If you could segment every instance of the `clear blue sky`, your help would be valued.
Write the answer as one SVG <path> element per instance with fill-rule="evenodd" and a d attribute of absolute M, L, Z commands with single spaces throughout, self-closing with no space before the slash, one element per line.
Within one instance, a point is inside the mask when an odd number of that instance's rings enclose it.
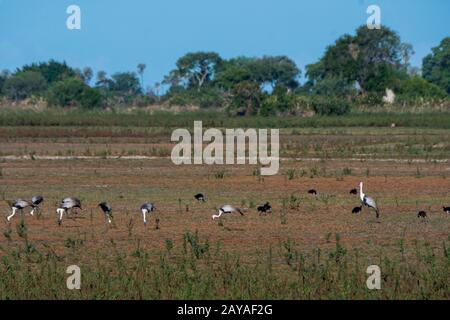
<path fill-rule="evenodd" d="M 420 67 L 422 58 L 446 36 L 450 36 L 450 0 L 442 0 L 280 0 L 129 0 L 125 1 L 97 0 L 0 0 L 0 68 L 13 70 L 27 63 L 54 59 L 67 61 L 69 65 L 76 67 L 91 66 L 95 71 L 104 70 L 110 75 L 118 71 L 136 70 L 136 65 L 141 62 L 146 64 L 145 83 L 152 86 L 173 68 L 177 58 L 190 51 L 207 50 L 215 51 L 225 58 L 241 55 L 253 56 L 272 55 L 289 55 L 304 70 L 305 65 L 316 61 L 323 53 L 325 48 L 344 33 L 352 33 L 359 26 L 367 22 L 366 8 L 372 4 L 380 5 L 382 13 L 382 23 L 396 30 L 404 41 L 412 44 L 416 52 L 412 59 L 412 64 Z M 82 30 L 71 30 L 66 29 L 66 9 L 71 3 L 81 7 Z"/>

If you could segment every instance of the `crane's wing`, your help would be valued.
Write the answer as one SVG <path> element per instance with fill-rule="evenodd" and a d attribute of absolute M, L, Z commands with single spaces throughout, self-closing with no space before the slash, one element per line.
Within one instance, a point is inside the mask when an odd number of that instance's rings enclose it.
<path fill-rule="evenodd" d="M 13 203 L 13 207 L 21 208 L 25 208 L 29 206 L 29 203 L 27 201 L 19 199 L 18 199 Z"/>
<path fill-rule="evenodd" d="M 104 204 L 105 208 L 105 209 L 107 212 L 111 212 L 112 211 L 112 207 L 107 203 Z"/>
<path fill-rule="evenodd" d="M 79 199 L 75 198 L 66 198 L 64 199 L 63 199 L 62 203 L 61 203 L 63 207 L 68 208 L 78 207 L 81 206 L 81 203 Z"/>
<path fill-rule="evenodd" d="M 363 201 L 366 206 L 371 207 L 375 209 L 377 209 L 377 206 L 375 201 L 371 197 L 365 196 Z"/>
<path fill-rule="evenodd" d="M 141 210 L 145 209 L 149 211 L 153 211 L 155 208 L 154 204 L 152 203 L 146 203 L 141 206 Z"/>
<path fill-rule="evenodd" d="M 32 201 L 33 205 L 37 206 L 38 205 L 44 200 L 42 196 L 38 195 L 40 196 L 34 196 L 32 199 Z"/>

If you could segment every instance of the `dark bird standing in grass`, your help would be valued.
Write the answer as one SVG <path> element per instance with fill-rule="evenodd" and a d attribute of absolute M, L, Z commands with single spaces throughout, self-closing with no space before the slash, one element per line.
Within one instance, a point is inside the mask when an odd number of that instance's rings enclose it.
<path fill-rule="evenodd" d="M 59 216 L 58 217 L 58 225 L 61 225 L 62 221 L 62 219 L 64 212 L 67 216 L 68 210 L 76 208 L 82 209 L 81 205 L 81 201 L 77 198 L 73 197 L 67 197 L 69 198 L 64 198 L 61 202 L 56 211 Z"/>
<path fill-rule="evenodd" d="M 257 209 L 258 213 L 262 214 L 263 213 L 271 212 L 271 206 L 269 202 L 266 202 L 264 205 L 260 206 L 257 207 Z"/>
<path fill-rule="evenodd" d="M 424 211 L 419 211 L 417 215 L 418 218 L 427 218 L 427 213 Z"/>
<path fill-rule="evenodd" d="M 141 213 L 142 211 L 144 225 L 148 224 L 147 223 L 147 219 L 146 218 L 147 214 L 151 213 L 152 212 L 157 209 L 153 203 L 146 203 L 141 206 Z"/>
<path fill-rule="evenodd" d="M 443 207 L 443 211 L 448 214 L 450 214 L 450 207 Z"/>
<path fill-rule="evenodd" d="M 317 195 L 317 191 L 315 189 L 311 189 L 307 191 L 309 192 L 308 193 L 312 195 Z"/>
<path fill-rule="evenodd" d="M 201 202 L 199 201 L 205 202 L 205 196 L 201 193 L 199 193 L 195 195 L 194 197 L 197 201 Z"/>
<path fill-rule="evenodd" d="M 357 207 L 353 208 L 352 212 L 353 214 L 357 214 L 361 212 L 362 210 L 362 206 Z"/>
<path fill-rule="evenodd" d="M 356 187 L 355 189 L 351 189 L 349 193 L 354 195 L 358 195 L 356 194 L 358 193 Z"/>
<path fill-rule="evenodd" d="M 108 222 L 110 225 L 112 222 L 112 207 L 106 202 L 102 202 L 97 205 L 102 209 Z"/>

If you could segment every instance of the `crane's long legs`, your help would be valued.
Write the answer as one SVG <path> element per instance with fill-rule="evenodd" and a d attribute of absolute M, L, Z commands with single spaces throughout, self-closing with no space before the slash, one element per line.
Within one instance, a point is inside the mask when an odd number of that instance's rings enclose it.
<path fill-rule="evenodd" d="M 10 221 L 12 217 L 16 214 L 17 208 L 13 207 L 12 208 L 12 214 L 7 217 L 7 221 Z"/>
<path fill-rule="evenodd" d="M 61 225 L 62 221 L 62 218 L 65 211 L 66 210 L 62 208 L 58 208 L 57 211 L 58 216 L 59 214 L 58 219 L 58 225 Z"/>
<path fill-rule="evenodd" d="M 143 219 L 144 225 L 145 225 L 147 224 L 146 215 L 148 212 L 148 210 L 146 209 L 142 209 Z"/>
<path fill-rule="evenodd" d="M 218 215 L 213 215 L 213 220 L 217 219 L 215 218 L 220 218 L 223 212 L 220 210 L 219 209 Z"/>

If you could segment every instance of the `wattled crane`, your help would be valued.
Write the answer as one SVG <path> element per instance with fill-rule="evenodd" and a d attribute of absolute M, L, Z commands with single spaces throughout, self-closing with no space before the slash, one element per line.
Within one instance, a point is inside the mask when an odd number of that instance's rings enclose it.
<path fill-rule="evenodd" d="M 62 221 L 62 218 L 64 213 L 67 215 L 69 209 L 78 208 L 82 209 L 81 205 L 81 201 L 77 198 L 71 197 L 67 197 L 69 198 L 64 198 L 61 202 L 56 211 L 59 216 L 58 217 L 58 225 L 61 225 Z"/>
<path fill-rule="evenodd" d="M 374 199 L 368 196 L 363 193 L 363 182 L 360 182 L 360 198 L 363 204 L 364 205 L 375 210 L 376 214 L 376 218 L 379 219 L 380 213 L 375 201 L 374 200 Z"/>
<path fill-rule="evenodd" d="M 147 223 L 146 215 L 152 212 L 157 209 L 153 203 L 146 203 L 141 206 L 141 213 L 142 211 L 144 225 L 148 224 Z"/>
<path fill-rule="evenodd" d="M 106 202 L 102 202 L 98 204 L 98 207 L 100 207 L 104 213 L 107 220 L 110 225 L 112 222 L 112 207 Z"/>
<path fill-rule="evenodd" d="M 38 209 L 38 205 L 43 201 L 43 197 L 41 196 L 34 196 L 31 201 L 31 202 L 20 199 L 15 200 L 11 205 L 12 213 L 12 214 L 7 217 L 7 221 L 10 221 L 15 214 L 19 211 L 23 212 L 23 208 L 24 209 L 28 207 L 32 207 L 32 210 L 30 211 L 30 215 L 34 215 L 35 210 Z"/>
<path fill-rule="evenodd" d="M 7 217 L 7 221 L 10 221 L 12 217 L 16 214 L 17 211 L 21 211 L 22 214 L 24 209 L 27 207 L 32 206 L 30 205 L 32 204 L 27 201 L 20 199 L 18 199 L 14 201 L 11 206 L 12 212 L 12 214 Z"/>
<path fill-rule="evenodd" d="M 35 211 L 40 209 L 39 206 L 39 204 L 43 202 L 44 199 L 43 196 L 39 195 L 37 196 L 35 196 L 32 198 L 31 205 L 33 209 L 32 210 L 30 213 L 33 216 Z"/>
<path fill-rule="evenodd" d="M 222 214 L 225 214 L 238 213 L 243 216 L 244 215 L 242 211 L 238 208 L 236 208 L 230 205 L 225 205 L 220 208 L 219 207 L 218 215 L 213 215 L 212 217 L 214 221 L 216 218 L 220 218 Z"/>

